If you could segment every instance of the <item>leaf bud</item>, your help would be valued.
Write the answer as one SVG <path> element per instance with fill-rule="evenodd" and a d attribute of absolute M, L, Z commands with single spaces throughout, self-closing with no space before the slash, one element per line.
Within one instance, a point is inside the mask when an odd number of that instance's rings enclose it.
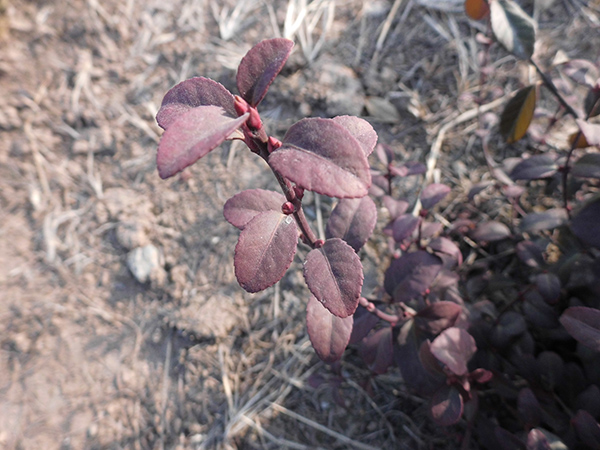
<path fill-rule="evenodd" d="M 294 186 L 293 189 L 296 196 L 299 200 L 302 200 L 304 195 L 304 189 L 298 186 Z"/>
<path fill-rule="evenodd" d="M 256 108 L 252 107 L 249 107 L 249 117 L 246 123 L 251 130 L 260 130 L 262 127 L 262 122 L 260 118 L 260 116 Z"/>
<path fill-rule="evenodd" d="M 296 210 L 295 206 L 291 202 L 287 201 L 289 202 L 285 202 L 282 206 L 282 210 L 283 214 L 288 215 L 292 214 L 297 211 Z"/>
<path fill-rule="evenodd" d="M 247 102 L 241 97 L 237 95 L 234 98 L 234 108 L 238 115 L 238 117 L 243 115 L 249 111 L 249 106 Z"/>
<path fill-rule="evenodd" d="M 315 248 L 319 248 L 323 247 L 324 243 L 325 242 L 321 239 L 317 239 L 314 243 Z"/>
<path fill-rule="evenodd" d="M 270 153 L 277 149 L 281 147 L 282 143 L 281 141 L 276 138 L 272 136 L 269 136 L 267 143 L 268 147 L 268 152 Z"/>

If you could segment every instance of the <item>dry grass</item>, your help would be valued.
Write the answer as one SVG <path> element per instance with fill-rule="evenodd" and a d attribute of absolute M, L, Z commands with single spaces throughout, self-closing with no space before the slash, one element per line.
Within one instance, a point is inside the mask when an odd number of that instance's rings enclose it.
<path fill-rule="evenodd" d="M 500 61 L 489 83 L 500 90 L 480 92 L 475 35 L 479 28 L 461 15 L 422 1 L 373 2 L 320 0 L 258 1 L 59 0 L 52 3 L 14 0 L 0 4 L 0 132 L 0 283 L 2 294 L 0 311 L 0 447 L 10 449 L 97 448 L 168 449 L 451 448 L 458 445 L 456 430 L 435 429 L 428 421 L 424 401 L 407 393 L 397 372 L 372 379 L 351 350 L 340 368 L 348 379 L 335 389 L 309 386 L 312 379 L 331 376 L 330 370 L 315 358 L 304 329 L 305 290 L 296 265 L 280 284 L 259 295 L 247 295 L 236 285 L 231 261 L 237 233 L 222 220 L 221 209 L 227 198 L 245 187 L 277 185 L 260 163 L 234 146 L 211 154 L 181 178 L 162 182 L 156 175 L 154 156 L 160 132 L 153 118 L 168 87 L 193 75 L 210 76 L 233 88 L 234 68 L 253 42 L 279 35 L 296 39 L 299 47 L 265 101 L 269 127 L 279 133 L 304 111 L 321 112 L 329 94 L 318 87 L 323 60 L 343 65 L 360 81 L 360 96 L 380 97 L 398 109 L 398 123 L 374 123 L 382 139 L 407 158 L 428 163 L 428 179 L 449 180 L 466 188 L 486 176 L 478 147 L 469 137 L 481 112 L 497 108 L 519 84 L 517 64 L 498 49 L 494 56 Z M 599 40 L 583 39 L 589 29 L 598 25 L 598 4 L 564 0 L 536 13 L 540 21 L 539 61 L 547 65 L 560 46 L 571 57 L 593 56 Z M 129 240 L 157 245 L 164 259 L 163 271 L 147 285 L 137 284 L 125 266 Z M 317 197 L 308 208 L 316 218 L 329 203 Z M 478 110 L 473 100 L 476 95 L 486 96 L 489 105 Z M 122 230 L 137 230 L 125 238 Z M 457 161 L 469 170 L 460 172 Z"/>

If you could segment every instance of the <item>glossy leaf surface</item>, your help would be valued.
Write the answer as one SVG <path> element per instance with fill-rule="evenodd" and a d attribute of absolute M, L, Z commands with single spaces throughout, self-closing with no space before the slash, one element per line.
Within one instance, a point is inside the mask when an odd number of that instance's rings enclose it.
<path fill-rule="evenodd" d="M 365 196 L 371 183 L 370 169 L 363 149 L 357 140 L 341 125 L 331 119 L 310 118 L 301 120 L 290 127 L 283 140 L 283 145 L 269 156 L 269 164 L 276 170 L 296 184 L 308 190 L 332 197 L 345 198 L 355 198 Z"/>
<path fill-rule="evenodd" d="M 225 203 L 223 212 L 226 220 L 235 227 L 242 229 L 249 221 L 262 212 L 269 211 L 274 211 L 281 212 L 282 205 L 286 202 L 286 198 L 278 192 L 260 189 L 252 189 L 240 192 L 231 198 Z"/>
<path fill-rule="evenodd" d="M 338 116 L 333 118 L 332 120 L 346 129 L 359 143 L 363 149 L 365 156 L 369 156 L 373 151 L 377 142 L 378 138 L 377 134 L 371 125 L 366 120 L 353 116 L 349 116 Z"/>
<path fill-rule="evenodd" d="M 334 209 L 327 223 L 325 232 L 327 238 L 340 238 L 350 245 L 357 253 L 367 241 L 373 232 L 377 219 L 377 209 L 375 204 L 370 197 L 366 196 L 358 199 L 341 199 Z"/>
<path fill-rule="evenodd" d="M 327 239 L 321 248 L 315 248 L 307 254 L 304 266 L 304 277 L 310 291 L 331 313 L 342 318 L 352 315 L 357 308 L 364 277 L 361 263 L 359 257 L 351 247 L 339 238 Z"/>
<path fill-rule="evenodd" d="M 546 155 L 536 155 L 523 160 L 514 167 L 510 175 L 513 180 L 529 180 L 547 178 L 555 174 L 558 170 L 558 166 L 554 160 L 554 159 Z"/>
<path fill-rule="evenodd" d="M 298 238 L 298 234 L 296 224 L 293 218 L 276 211 L 267 211 L 258 214 L 246 224 L 241 232 L 235 250 L 234 261 L 236 277 L 240 285 L 247 291 L 252 293 L 261 291 L 274 284 L 281 279 L 289 267 L 295 254 Z"/>
<path fill-rule="evenodd" d="M 384 286 L 386 290 L 393 298 L 395 302 L 406 302 L 424 294 L 430 288 L 442 267 L 442 260 L 438 257 L 427 252 L 422 250 L 410 253 L 406 253 L 399 258 L 393 260 L 385 274 Z"/>
<path fill-rule="evenodd" d="M 441 426 L 447 426 L 455 424 L 459 421 L 463 411 L 463 401 L 459 391 L 455 387 L 446 385 L 438 389 L 432 397 L 431 400 L 431 414 L 434 421 Z"/>
<path fill-rule="evenodd" d="M 500 119 L 500 131 L 507 143 L 513 143 L 519 140 L 525 135 L 533 117 L 536 104 L 536 93 L 535 84 L 519 90 L 516 94 L 506 105 Z"/>
<path fill-rule="evenodd" d="M 285 64 L 292 50 L 294 44 L 291 40 L 280 38 L 276 38 L 263 41 L 254 46 L 243 58 L 238 68 L 236 81 L 238 89 L 243 99 L 247 101 L 250 105 L 256 107 L 262 100 L 266 94 L 270 85 L 281 70 Z"/>
<path fill-rule="evenodd" d="M 431 209 L 435 205 L 445 198 L 450 191 L 450 187 L 443 184 L 438 183 L 434 183 L 425 187 L 421 193 L 420 198 L 421 203 L 423 208 L 427 210 Z"/>
<path fill-rule="evenodd" d="M 234 97 L 226 88 L 216 81 L 202 77 L 196 77 L 184 81 L 178 84 L 169 90 L 163 99 L 161 106 L 156 116 L 159 126 L 166 130 L 178 118 L 192 109 L 201 106 L 218 106 L 224 109 L 227 115 L 233 118 L 238 117 L 234 107 Z"/>
<path fill-rule="evenodd" d="M 594 350 L 600 353 L 600 310 L 587 307 L 568 307 L 559 319 L 562 324 L 570 335 L 574 337 L 577 341 Z"/>
<path fill-rule="evenodd" d="M 464 375 L 468 372 L 467 363 L 475 353 L 477 349 L 474 338 L 465 330 L 460 328 L 452 327 L 445 330 L 437 337 L 433 341 L 430 346 L 431 353 L 442 363 L 446 365 L 455 375 Z"/>
<path fill-rule="evenodd" d="M 190 110 L 176 118 L 162 136 L 158 147 L 157 158 L 157 166 L 160 177 L 164 179 L 174 175 L 191 165 L 222 143 L 238 128 L 246 121 L 248 114 L 236 118 L 232 118 L 224 114 L 224 110 L 217 106 L 201 106 Z"/>
<path fill-rule="evenodd" d="M 349 316 L 344 318 L 337 317 L 329 312 L 315 297 L 311 295 L 307 305 L 307 312 L 306 321 L 309 338 L 319 358 L 325 362 L 330 363 L 339 360 L 342 356 L 345 349 L 348 344 L 353 327 L 353 317 Z"/>
<path fill-rule="evenodd" d="M 491 23 L 493 32 L 496 38 L 506 50 L 521 59 L 528 60 L 532 55 L 534 50 L 535 38 L 535 23 L 531 17 L 515 2 L 511 0 L 494 0 L 490 5 Z"/>

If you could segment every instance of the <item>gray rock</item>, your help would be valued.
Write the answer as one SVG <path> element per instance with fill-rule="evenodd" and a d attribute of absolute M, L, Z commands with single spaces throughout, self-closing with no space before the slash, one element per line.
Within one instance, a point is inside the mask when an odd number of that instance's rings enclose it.
<path fill-rule="evenodd" d="M 162 256 L 157 248 L 153 245 L 148 245 L 136 248 L 128 253 L 127 258 L 127 267 L 138 282 L 145 283 L 155 278 L 159 281 L 161 278 L 160 273 L 165 271 L 162 267 Z"/>

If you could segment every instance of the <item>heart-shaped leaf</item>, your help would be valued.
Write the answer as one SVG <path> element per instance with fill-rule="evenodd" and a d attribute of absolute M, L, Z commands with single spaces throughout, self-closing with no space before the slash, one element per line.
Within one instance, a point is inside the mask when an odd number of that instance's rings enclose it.
<path fill-rule="evenodd" d="M 475 353 L 477 349 L 474 338 L 465 330 L 460 328 L 452 327 L 443 331 L 439 336 L 435 338 L 431 344 L 430 349 L 433 355 L 450 370 L 455 374 L 460 376 L 464 375 L 468 372 L 467 363 Z"/>
<path fill-rule="evenodd" d="M 443 184 L 438 183 L 434 183 L 425 187 L 421 193 L 420 198 L 421 204 L 424 209 L 428 210 L 430 209 L 447 196 L 450 191 L 450 187 Z"/>
<path fill-rule="evenodd" d="M 178 118 L 192 109 L 201 106 L 218 106 L 224 109 L 227 115 L 233 118 L 238 117 L 234 107 L 234 97 L 226 88 L 216 81 L 202 77 L 196 77 L 184 81 L 178 84 L 169 90 L 163 99 L 161 106 L 156 117 L 159 126 L 166 130 Z"/>
<path fill-rule="evenodd" d="M 247 223 L 241 232 L 235 250 L 234 261 L 236 277 L 240 285 L 247 291 L 252 293 L 261 291 L 274 284 L 281 279 L 291 264 L 296 251 L 298 236 L 296 224 L 292 217 L 276 211 L 265 211 L 257 215 Z"/>
<path fill-rule="evenodd" d="M 525 134 L 532 120 L 536 104 L 536 91 L 535 84 L 519 90 L 513 98 L 507 103 L 501 116 L 499 128 L 507 143 L 513 143 L 521 139 Z M 498 3 L 496 0 L 493 5 Z"/>
<path fill-rule="evenodd" d="M 530 233 L 540 231 L 553 229 L 565 224 L 568 220 L 568 216 L 566 210 L 562 208 L 554 208 L 541 213 L 530 213 L 522 219 L 520 226 L 521 231 Z"/>
<path fill-rule="evenodd" d="M 575 162 L 571 169 L 571 174 L 578 177 L 587 178 L 600 178 L 600 153 L 589 153 L 584 155 Z"/>
<path fill-rule="evenodd" d="M 393 351 L 392 328 L 390 327 L 380 329 L 366 337 L 361 343 L 359 349 L 359 353 L 372 372 L 376 374 L 384 374 L 393 363 Z"/>
<path fill-rule="evenodd" d="M 572 219 L 570 226 L 573 232 L 584 244 L 598 248 L 600 248 L 600 234 L 597 227 L 600 222 L 600 197 L 598 197 L 583 206 Z"/>
<path fill-rule="evenodd" d="M 237 118 L 232 118 L 224 114 L 223 108 L 216 106 L 201 106 L 192 109 L 176 118 L 164 133 L 159 143 L 157 155 L 157 166 L 160 177 L 164 179 L 174 175 L 191 165 L 217 147 L 245 122 L 248 117 L 247 113 Z"/>
<path fill-rule="evenodd" d="M 377 219 L 377 207 L 370 197 L 366 196 L 359 199 L 341 199 L 333 211 L 328 221 L 325 232 L 328 239 L 336 237 L 342 239 L 350 245 L 357 253 L 370 237 L 374 229 Z"/>
<path fill-rule="evenodd" d="M 492 29 L 495 36 L 505 49 L 517 57 L 526 60 L 532 56 L 534 50 L 535 38 L 535 22 L 518 4 L 511 0 L 494 0 L 490 5 L 491 21 Z"/>
<path fill-rule="evenodd" d="M 481 20 L 489 15 L 490 11 L 489 6 L 485 0 L 465 0 L 464 4 L 465 12 L 467 16 L 474 20 Z"/>
<path fill-rule="evenodd" d="M 345 349 L 348 344 L 353 327 L 353 316 L 342 318 L 338 317 L 330 313 L 315 297 L 311 295 L 307 305 L 307 312 L 306 321 L 308 334 L 312 345 L 320 359 L 327 363 L 331 363 L 340 359 Z"/>
<path fill-rule="evenodd" d="M 514 167 L 510 175 L 513 180 L 529 180 L 546 178 L 550 177 L 556 173 L 558 169 L 558 166 L 553 158 L 546 155 L 536 155 L 523 160 Z"/>
<path fill-rule="evenodd" d="M 568 307 L 559 319 L 562 324 L 570 335 L 583 344 L 597 352 L 600 352 L 600 310 L 587 307 L 578 307 Z"/>
<path fill-rule="evenodd" d="M 225 203 L 223 213 L 226 220 L 231 224 L 239 229 L 243 229 L 246 224 L 257 215 L 262 212 L 269 211 L 274 211 L 281 212 L 282 205 L 286 202 L 286 198 L 278 192 L 260 189 L 252 189 L 240 192 L 231 198 Z"/>
<path fill-rule="evenodd" d="M 247 101 L 250 105 L 256 107 L 262 100 L 266 94 L 270 85 L 281 70 L 285 64 L 292 50 L 294 43 L 290 40 L 282 38 L 276 38 L 263 41 L 254 46 L 243 58 L 238 68 L 236 81 L 238 89 L 243 99 Z"/>
<path fill-rule="evenodd" d="M 313 249 L 307 254 L 304 266 L 304 275 L 307 286 L 313 295 L 334 315 L 343 318 L 353 314 L 357 307 L 364 277 L 360 259 L 353 249 L 340 238 L 327 239 L 322 247 Z"/>
<path fill-rule="evenodd" d="M 331 119 L 348 130 L 347 131 L 359 142 L 365 152 L 365 156 L 369 156 L 373 151 L 377 142 L 378 138 L 377 134 L 371 125 L 366 120 L 353 116 L 344 116 L 338 116 Z"/>
<path fill-rule="evenodd" d="M 430 409 L 432 417 L 436 424 L 443 426 L 451 426 L 459 421 L 463 411 L 463 401 L 459 391 L 454 386 L 444 385 L 434 393 L 431 399 Z"/>
<path fill-rule="evenodd" d="M 365 196 L 371 183 L 371 177 L 368 163 L 363 149 L 359 143 L 346 128 L 331 119 L 310 118 L 301 120 L 290 127 L 283 140 L 282 146 L 274 151 L 269 158 L 269 164 L 284 176 L 304 189 L 332 197 L 345 198 L 356 198 Z"/>
<path fill-rule="evenodd" d="M 443 264 L 440 258 L 425 251 L 420 250 L 415 252 L 403 254 L 400 258 L 392 260 L 391 264 L 385 274 L 384 286 L 387 292 L 392 296 L 395 302 L 406 302 L 414 299 L 422 295 L 430 288 L 438 274 L 442 268 Z"/>

